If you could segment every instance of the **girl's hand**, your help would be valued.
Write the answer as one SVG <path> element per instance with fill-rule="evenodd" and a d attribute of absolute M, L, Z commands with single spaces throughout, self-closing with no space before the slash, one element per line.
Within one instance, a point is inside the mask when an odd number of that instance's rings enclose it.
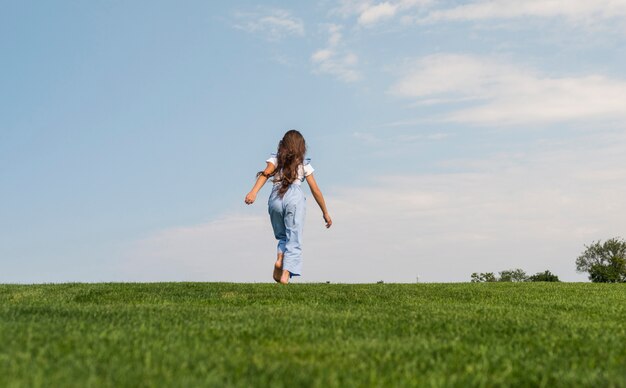
<path fill-rule="evenodd" d="M 256 197 L 256 193 L 252 192 L 250 192 L 246 195 L 245 199 L 245 203 L 249 205 L 250 204 L 251 204 L 255 201 Z"/>
<path fill-rule="evenodd" d="M 257 174 L 257 179 L 255 184 L 251 190 L 246 196 L 244 202 L 249 205 L 255 201 L 257 194 L 266 182 L 268 178 L 272 173 L 275 169 L 274 163 L 267 162 L 267 166 L 262 174 Z"/>
<path fill-rule="evenodd" d="M 324 220 L 326 223 L 326 228 L 330 228 L 332 224 L 332 220 L 329 214 L 324 214 L 323 216 Z"/>

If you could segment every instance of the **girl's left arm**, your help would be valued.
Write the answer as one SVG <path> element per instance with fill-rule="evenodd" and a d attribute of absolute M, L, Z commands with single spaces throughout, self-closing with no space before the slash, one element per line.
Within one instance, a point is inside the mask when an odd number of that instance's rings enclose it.
<path fill-rule="evenodd" d="M 255 200 L 258 192 L 263 186 L 266 182 L 268 178 L 267 177 L 275 170 L 275 166 L 271 163 L 267 161 L 267 166 L 263 172 L 263 173 L 259 175 L 252 189 L 246 196 L 244 200 L 246 204 L 252 204 Z"/>
<path fill-rule="evenodd" d="M 306 177 L 307 182 L 309 185 L 312 194 L 319 206 L 323 214 L 323 218 L 326 224 L 326 228 L 330 228 L 332 224 L 332 220 L 328 212 L 323 195 L 316 182 L 312 173 Z"/>

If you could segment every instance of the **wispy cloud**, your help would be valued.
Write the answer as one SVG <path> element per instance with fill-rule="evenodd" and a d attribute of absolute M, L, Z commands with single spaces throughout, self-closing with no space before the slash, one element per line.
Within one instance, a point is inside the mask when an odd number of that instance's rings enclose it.
<path fill-rule="evenodd" d="M 358 25 L 365 27 L 371 27 L 396 19 L 408 24 L 412 22 L 423 23 L 453 22 L 460 21 L 481 22 L 535 18 L 539 19 L 558 18 L 574 25 L 601 29 L 612 28 L 626 32 L 623 21 L 626 16 L 626 0 L 526 0 L 522 1 L 512 0 L 477 0 L 462 2 L 453 2 L 438 0 L 391 0 L 379 2 L 370 0 L 341 0 L 339 5 L 332 9 L 331 14 L 338 15 L 345 18 L 356 17 Z M 611 28 L 605 24 L 609 21 L 615 22 Z"/>
<path fill-rule="evenodd" d="M 573 120 L 626 119 L 626 110 L 623 105 L 626 100 L 626 81 L 595 74 L 573 77 L 544 75 L 537 71 L 503 61 L 471 55 L 439 54 L 425 57 L 418 61 L 411 70 L 390 88 L 390 93 L 397 96 L 415 99 L 418 103 L 431 104 L 442 104 L 448 102 L 471 102 L 470 107 L 456 108 L 443 116 L 444 120 L 466 123 L 504 125 L 534 123 L 546 123 Z"/>
<path fill-rule="evenodd" d="M 289 36 L 303 36 L 305 33 L 304 22 L 300 19 L 292 15 L 289 11 L 282 9 L 271 9 L 255 12 L 239 12 L 235 13 L 235 21 L 234 28 L 240 29 L 247 32 L 260 35 L 270 40 L 279 40 Z"/>
<path fill-rule="evenodd" d="M 481 0 L 446 8 L 434 10 L 421 20 L 430 22 L 443 21 L 465 21 L 499 19 L 509 19 L 529 17 L 562 17 L 570 21 L 578 23 L 598 19 L 605 19 L 622 18 L 626 16 L 626 1 L 620 0 L 530 0 Z"/>
<path fill-rule="evenodd" d="M 363 12 L 361 12 L 358 18 L 358 23 L 362 25 L 370 25 L 379 22 L 379 21 L 393 17 L 396 13 L 398 9 L 398 6 L 389 2 L 383 2 L 366 8 Z"/>
<path fill-rule="evenodd" d="M 412 9 L 419 8 L 425 8 L 434 3 L 434 0 L 402 0 L 378 2 L 367 0 L 343 0 L 333 11 L 333 13 L 346 17 L 356 16 L 358 24 L 365 27 L 370 27 L 382 22 L 387 21 Z"/>
<path fill-rule="evenodd" d="M 235 248 L 242 241 L 235 238 L 240 232 L 245 233 L 245 245 L 266 253 L 270 259 L 273 246 L 271 231 L 268 230 L 265 218 L 257 214 L 243 216 L 230 216 L 201 224 L 169 228 L 148 236 L 133 243 L 123 255 L 123 263 L 119 269 L 121 280 L 148 281 L 188 281 L 204 279 L 208 281 L 252 281 L 265 279 L 261 276 L 269 267 L 268 262 L 261 257 L 256 257 L 252 251 L 246 253 Z"/>
<path fill-rule="evenodd" d="M 327 74 L 331 75 L 344 82 L 353 82 L 360 79 L 360 75 L 356 68 L 358 61 L 357 55 L 345 49 L 342 44 L 342 27 L 334 24 L 327 26 L 327 31 L 329 36 L 327 46 L 314 52 L 311 57 L 315 73 Z"/>
<path fill-rule="evenodd" d="M 369 132 L 361 132 L 357 131 L 352 133 L 352 137 L 364 143 L 372 145 L 386 145 L 384 146 L 403 144 L 427 141 L 436 141 L 443 140 L 451 136 L 449 133 L 438 132 L 434 133 L 412 134 L 394 134 L 387 136 L 376 135 L 376 134 Z M 393 126 L 388 124 L 384 126 Z"/>

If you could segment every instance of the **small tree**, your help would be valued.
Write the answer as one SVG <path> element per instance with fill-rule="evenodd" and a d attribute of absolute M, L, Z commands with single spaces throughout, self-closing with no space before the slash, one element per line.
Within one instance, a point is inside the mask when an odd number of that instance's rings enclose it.
<path fill-rule="evenodd" d="M 537 273 L 534 275 L 530 276 L 527 280 L 531 282 L 560 282 L 560 281 L 557 275 L 552 274 L 549 270 L 544 271 L 546 272 L 541 273 L 541 272 Z"/>
<path fill-rule="evenodd" d="M 498 281 L 503 282 L 521 282 L 526 281 L 528 277 L 525 272 L 521 269 L 517 268 L 519 269 L 505 270 L 500 272 L 500 277 Z"/>
<path fill-rule="evenodd" d="M 615 283 L 620 282 L 626 282 L 626 260 L 619 258 L 614 258 L 611 263 L 611 264 L 607 266 L 596 264 L 592 266 L 589 272 L 589 277 L 592 282 Z"/>
<path fill-rule="evenodd" d="M 471 282 L 496 282 L 497 280 L 496 276 L 491 272 L 487 272 L 489 273 L 479 273 L 481 274 L 476 273 L 472 273 L 471 278 Z"/>
<path fill-rule="evenodd" d="M 595 242 L 588 246 L 585 246 L 585 250 L 576 260 L 576 268 L 578 272 L 589 272 L 589 279 L 593 282 L 626 282 L 626 241 L 619 238 L 612 238 L 603 243 L 600 241 Z"/>

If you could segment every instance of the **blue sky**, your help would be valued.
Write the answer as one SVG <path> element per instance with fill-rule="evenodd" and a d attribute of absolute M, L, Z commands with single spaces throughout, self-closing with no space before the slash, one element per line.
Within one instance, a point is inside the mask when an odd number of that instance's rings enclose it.
<path fill-rule="evenodd" d="M 303 281 L 434 281 L 468 281 L 471 273 L 520 268 L 532 273 L 549 269 L 566 280 L 581 281 L 587 278 L 575 272 L 574 259 L 591 241 L 624 235 L 626 200 L 626 1 L 537 0 L 449 1 L 436 0 L 358 1 L 319 1 L 303 2 L 73 2 L 0 2 L 0 267 L 0 282 L 208 280 L 213 281 L 268 281 L 275 247 L 265 207 L 268 186 L 251 208 L 242 203 L 255 175 L 286 129 L 297 128 L 305 135 L 317 180 L 325 194 L 336 225 L 325 231 L 318 208 L 309 200 Z"/>

